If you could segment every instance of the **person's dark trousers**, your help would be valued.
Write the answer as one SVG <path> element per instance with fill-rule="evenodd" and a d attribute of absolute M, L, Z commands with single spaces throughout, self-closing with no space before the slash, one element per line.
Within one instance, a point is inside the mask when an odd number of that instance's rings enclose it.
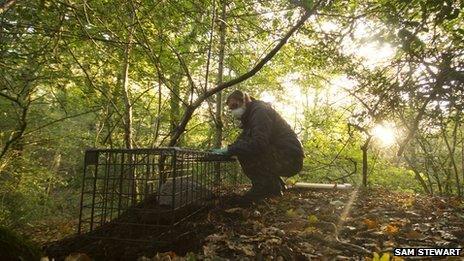
<path fill-rule="evenodd" d="M 271 146 L 264 154 L 245 156 L 239 156 L 238 159 L 246 176 L 251 180 L 252 186 L 251 192 L 258 196 L 275 195 L 281 194 L 283 188 L 282 186 L 280 177 L 288 177 L 296 175 L 301 170 L 303 162 L 303 158 L 281 150 Z"/>

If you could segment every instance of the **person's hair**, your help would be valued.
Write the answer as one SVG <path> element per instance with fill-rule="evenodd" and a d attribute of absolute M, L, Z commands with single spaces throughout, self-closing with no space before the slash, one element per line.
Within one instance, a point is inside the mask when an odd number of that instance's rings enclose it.
<path fill-rule="evenodd" d="M 232 100 L 242 101 L 244 103 L 250 102 L 252 100 L 251 96 L 247 93 L 243 92 L 239 90 L 235 90 L 227 97 L 226 104 L 227 104 Z"/>

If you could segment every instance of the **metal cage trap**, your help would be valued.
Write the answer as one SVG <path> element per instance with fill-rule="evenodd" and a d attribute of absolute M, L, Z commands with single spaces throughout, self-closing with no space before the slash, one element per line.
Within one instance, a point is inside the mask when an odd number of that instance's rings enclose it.
<path fill-rule="evenodd" d="M 106 239 L 117 239 L 130 241 L 163 242 L 166 235 L 175 226 L 184 220 L 203 209 L 211 203 L 213 198 L 229 193 L 239 184 L 244 182 L 238 163 L 235 159 L 213 154 L 205 151 L 168 147 L 170 148 L 137 149 L 94 149 L 86 151 L 85 158 L 78 229 L 78 234 L 85 234 L 91 237 Z M 144 240 L 139 240 L 142 233 Z"/>

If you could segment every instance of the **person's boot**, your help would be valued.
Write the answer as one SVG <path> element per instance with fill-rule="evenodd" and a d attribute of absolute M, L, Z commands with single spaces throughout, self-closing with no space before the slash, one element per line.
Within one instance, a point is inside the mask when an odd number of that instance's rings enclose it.
<path fill-rule="evenodd" d="M 286 191 L 288 189 L 284 180 L 280 177 L 278 177 L 282 192 Z"/>
<path fill-rule="evenodd" d="M 267 176 L 252 176 L 250 178 L 252 183 L 252 187 L 243 196 L 243 200 L 253 202 L 258 202 L 266 198 L 274 196 L 279 195 L 280 189 L 275 186 L 276 182 L 274 178 Z"/>
<path fill-rule="evenodd" d="M 269 177 L 266 188 L 270 196 L 282 196 L 283 194 L 282 190 L 283 192 L 282 182 L 283 182 L 280 177 Z"/>
<path fill-rule="evenodd" d="M 248 201 L 252 201 L 256 202 L 264 199 L 269 196 L 269 192 L 268 192 L 263 184 L 259 183 L 254 183 L 251 188 L 247 191 L 245 193 L 243 196 L 244 200 Z"/>

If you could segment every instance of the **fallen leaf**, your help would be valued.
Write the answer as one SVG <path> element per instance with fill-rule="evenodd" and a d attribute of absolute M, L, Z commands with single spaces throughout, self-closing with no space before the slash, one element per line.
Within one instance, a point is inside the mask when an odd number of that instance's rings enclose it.
<path fill-rule="evenodd" d="M 302 216 L 306 215 L 306 213 L 304 209 L 302 208 L 298 208 L 294 211 L 299 215 Z"/>
<path fill-rule="evenodd" d="M 253 230 L 258 231 L 265 227 L 262 223 L 258 221 L 253 220 L 250 222 L 253 229 Z"/>
<path fill-rule="evenodd" d="M 386 241 L 382 244 L 386 247 L 395 247 L 393 246 L 398 245 L 393 241 L 388 240 L 390 241 Z"/>
<path fill-rule="evenodd" d="M 455 241 L 458 239 L 453 235 L 451 234 L 446 231 L 440 230 L 438 230 L 438 231 L 443 239 L 447 240 L 448 241 Z"/>
<path fill-rule="evenodd" d="M 417 239 L 422 237 L 422 234 L 420 232 L 413 230 L 410 231 L 405 234 L 406 238 L 411 239 Z"/>
<path fill-rule="evenodd" d="M 239 213 L 243 210 L 243 208 L 237 207 L 234 208 L 226 209 L 225 212 L 228 213 L 232 214 Z"/>
<path fill-rule="evenodd" d="M 224 234 L 212 234 L 206 237 L 206 241 L 214 242 L 223 241 L 228 237 Z"/>
<path fill-rule="evenodd" d="M 65 258 L 65 261 L 90 261 L 92 260 L 87 254 L 83 253 L 75 253 L 71 254 Z"/>
<path fill-rule="evenodd" d="M 390 261 L 390 254 L 389 253 L 385 253 L 381 256 L 380 261 Z"/>
<path fill-rule="evenodd" d="M 368 228 L 369 229 L 377 228 L 379 224 L 378 223 L 376 220 L 368 219 L 369 218 L 365 219 L 364 218 L 363 222 Z"/>
<path fill-rule="evenodd" d="M 356 227 L 350 226 L 346 226 L 344 227 L 350 231 L 353 231 L 357 229 Z"/>
<path fill-rule="evenodd" d="M 303 232 L 305 233 L 303 234 L 312 234 L 316 232 L 317 232 L 317 228 L 310 226 L 309 226 L 305 228 Z"/>
<path fill-rule="evenodd" d="M 412 207 L 415 201 L 415 199 L 411 197 L 407 198 L 406 197 L 403 201 L 403 203 L 402 207 L 404 208 L 408 208 Z"/>
<path fill-rule="evenodd" d="M 459 217 L 463 219 L 464 221 L 464 214 L 463 214 L 456 212 L 455 214 Z"/>
<path fill-rule="evenodd" d="M 227 241 L 227 245 L 229 249 L 234 250 L 240 251 L 246 255 L 249 256 L 254 256 L 256 255 L 254 251 L 253 250 L 253 246 L 248 244 L 243 244 L 235 243 L 231 241 Z"/>
<path fill-rule="evenodd" d="M 310 224 L 314 224 L 318 222 L 319 221 L 317 217 L 318 216 L 313 215 L 309 215 L 307 218 L 307 219 Z"/>
<path fill-rule="evenodd" d="M 338 200 L 333 200 L 335 201 L 331 201 L 330 204 L 333 205 L 338 208 L 339 207 L 345 206 L 344 205 L 344 203 L 343 202 Z"/>
<path fill-rule="evenodd" d="M 267 200 L 269 201 L 268 202 L 272 204 L 275 204 L 279 202 L 277 199 L 271 198 Z"/>
<path fill-rule="evenodd" d="M 388 253 L 383 253 L 381 257 L 377 252 L 374 252 L 373 254 L 373 258 L 369 260 L 376 261 L 390 261 L 390 254 Z"/>
<path fill-rule="evenodd" d="M 204 245 L 203 248 L 203 255 L 204 253 L 205 257 L 209 257 L 217 255 L 216 254 L 216 246 L 212 245 Z"/>
<path fill-rule="evenodd" d="M 280 226 L 280 228 L 286 231 L 301 231 L 306 227 L 308 222 L 305 220 L 300 219 L 296 219 L 292 221 L 284 224 Z"/>
<path fill-rule="evenodd" d="M 241 244 L 240 249 L 245 255 L 250 256 L 254 256 L 256 255 L 254 251 L 253 250 L 253 246 L 251 245 L 242 245 Z"/>
<path fill-rule="evenodd" d="M 271 235 L 276 235 L 280 237 L 284 236 L 286 232 L 281 229 L 274 227 L 270 226 L 272 227 L 267 227 L 262 229 L 261 232 L 261 233 Z"/>
<path fill-rule="evenodd" d="M 386 234 L 390 235 L 394 235 L 398 233 L 399 232 L 399 228 L 397 226 L 390 224 L 389 224 L 383 228 L 383 230 Z"/>
<path fill-rule="evenodd" d="M 266 239 L 266 244 L 270 245 L 271 244 L 280 245 L 282 243 L 282 239 L 278 238 L 272 238 L 267 240 Z"/>
<path fill-rule="evenodd" d="M 293 209 L 290 209 L 286 211 L 286 216 L 290 218 L 298 218 L 299 216 L 297 212 Z"/>
<path fill-rule="evenodd" d="M 261 212 L 260 212 L 257 210 L 253 211 L 253 212 L 251 216 L 254 218 L 260 218 L 261 216 Z"/>

